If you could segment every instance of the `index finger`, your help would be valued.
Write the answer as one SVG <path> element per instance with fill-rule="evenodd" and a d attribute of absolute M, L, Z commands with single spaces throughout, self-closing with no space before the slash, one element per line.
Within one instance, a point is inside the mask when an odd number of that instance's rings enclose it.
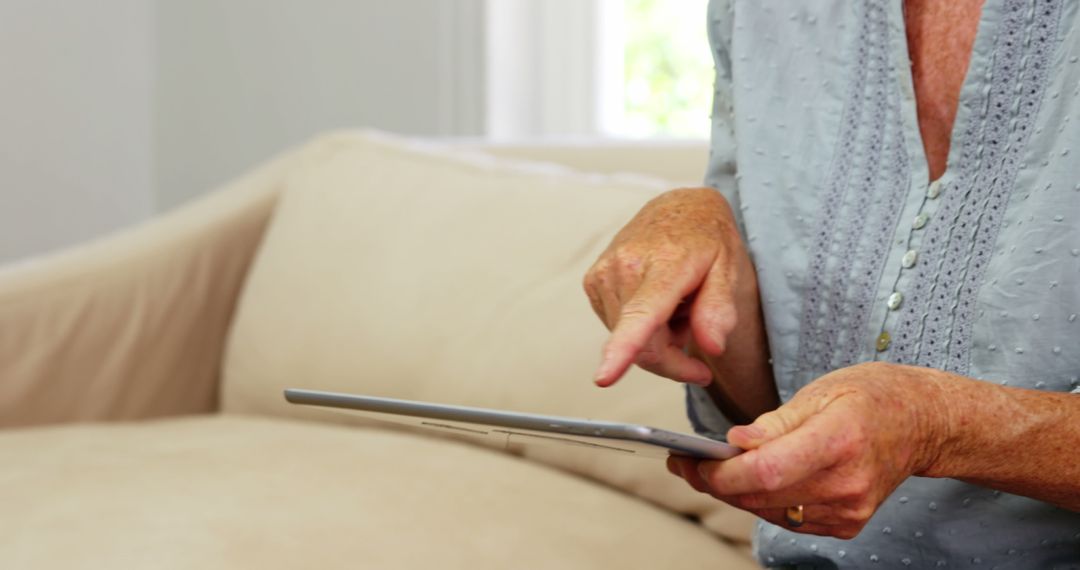
<path fill-rule="evenodd" d="M 605 387 L 614 384 L 626 371 L 644 347 L 649 339 L 660 327 L 665 326 L 682 299 L 696 288 L 698 281 L 692 272 L 668 273 L 654 270 L 646 273 L 640 285 L 629 301 L 622 306 L 619 317 L 603 350 L 603 359 L 595 379 L 597 384 Z"/>
<path fill-rule="evenodd" d="M 804 481 L 813 475 L 836 464 L 839 458 L 833 435 L 844 428 L 841 422 L 826 415 L 819 415 L 811 418 L 796 429 L 765 444 L 758 448 L 721 462 L 711 461 L 702 462 L 700 469 L 702 475 L 716 493 L 724 495 L 736 495 L 776 491 Z"/>

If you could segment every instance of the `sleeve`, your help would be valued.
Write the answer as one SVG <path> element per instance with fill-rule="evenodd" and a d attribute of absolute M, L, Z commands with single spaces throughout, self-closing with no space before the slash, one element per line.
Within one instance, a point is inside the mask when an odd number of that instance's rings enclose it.
<path fill-rule="evenodd" d="M 709 158 L 704 184 L 719 191 L 728 201 L 731 206 L 741 233 L 745 234 L 737 189 L 734 125 L 732 119 L 733 109 L 731 63 L 730 52 L 733 11 L 730 0 L 710 0 L 707 13 L 707 28 L 710 47 L 715 67 L 715 88 L 711 118 L 712 127 Z M 688 418 L 695 432 L 706 437 L 719 440 L 726 440 L 726 432 L 734 424 L 720 412 L 704 389 L 698 386 L 686 385 L 686 402 Z"/>
<path fill-rule="evenodd" d="M 686 403 L 688 419 L 695 433 L 711 439 L 723 441 L 727 440 L 727 430 L 736 425 L 722 414 L 703 387 L 686 384 Z"/>
<path fill-rule="evenodd" d="M 711 114 L 711 135 L 709 157 L 704 182 L 705 186 L 716 189 L 725 197 L 733 209 L 739 228 L 744 230 L 737 188 L 736 148 L 733 118 L 732 74 L 730 53 L 733 11 L 730 0 L 709 0 L 707 16 L 707 33 L 715 70 L 714 93 Z"/>

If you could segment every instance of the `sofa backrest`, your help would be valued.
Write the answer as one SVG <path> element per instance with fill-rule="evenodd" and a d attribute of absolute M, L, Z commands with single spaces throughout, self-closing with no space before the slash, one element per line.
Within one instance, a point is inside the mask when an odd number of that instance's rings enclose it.
<path fill-rule="evenodd" d="M 593 314 L 581 287 L 582 276 L 620 227 L 648 200 L 673 185 L 657 178 L 581 173 L 550 164 L 525 163 L 368 133 L 338 135 L 325 152 L 292 174 L 286 185 L 244 288 L 226 349 L 221 406 L 226 413 L 255 413 L 387 428 L 353 416 L 289 405 L 283 400 L 282 389 L 296 387 L 631 422 L 688 432 L 681 389 L 677 384 L 635 369 L 617 386 L 603 391 L 590 383 L 607 332 Z M 662 461 L 612 456 L 556 447 L 525 449 L 525 456 L 605 482 L 680 512 L 706 517 L 717 514 L 718 502 L 708 501 L 666 473 Z"/>
<path fill-rule="evenodd" d="M 699 186 L 704 176 L 704 166 L 708 159 L 708 144 L 704 141 L 675 139 L 669 140 L 645 141 L 579 138 L 552 138 L 548 139 L 517 141 L 486 141 L 470 139 L 452 139 L 444 142 L 454 149 L 473 150 L 501 158 L 556 163 L 581 172 L 616 174 L 629 172 L 658 178 L 676 186 Z"/>

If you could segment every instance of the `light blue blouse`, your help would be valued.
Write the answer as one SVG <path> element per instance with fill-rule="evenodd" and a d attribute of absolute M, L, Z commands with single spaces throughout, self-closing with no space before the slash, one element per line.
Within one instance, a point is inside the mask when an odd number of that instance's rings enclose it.
<path fill-rule="evenodd" d="M 986 0 L 961 96 L 945 175 L 930 182 L 917 119 L 901 0 L 711 0 L 707 27 L 717 70 L 711 154 L 706 183 L 724 193 L 734 206 L 758 273 L 776 381 L 782 400 L 824 373 L 859 362 L 879 360 L 938 368 L 995 383 L 1047 391 L 1076 392 L 1080 386 L 1080 5 L 1074 0 Z M 1080 515 L 1034 500 L 948 479 L 910 478 L 889 498 L 857 539 L 846 541 L 798 534 L 760 522 L 755 537 L 756 556 L 769 567 L 826 568 L 1080 568 Z M 700 433 L 721 437 L 728 424 L 700 389 L 689 389 L 690 417 Z"/>

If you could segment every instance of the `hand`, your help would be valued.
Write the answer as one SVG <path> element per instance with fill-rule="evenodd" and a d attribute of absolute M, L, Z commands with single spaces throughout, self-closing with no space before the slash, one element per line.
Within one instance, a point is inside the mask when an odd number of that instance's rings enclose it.
<path fill-rule="evenodd" d="M 678 457 L 669 458 L 669 470 L 687 480 L 695 489 L 785 527 L 785 508 L 804 504 L 804 524 L 793 531 L 849 539 L 856 536 L 883 502 L 907 477 L 925 472 L 935 461 L 945 439 L 945 406 L 941 381 L 944 373 L 929 369 L 883 363 L 868 363 L 837 370 L 820 378 L 799 391 L 790 402 L 760 417 L 750 425 L 733 427 L 728 434 L 729 442 L 748 451 L 727 461 L 702 461 Z"/>
<path fill-rule="evenodd" d="M 667 378 L 706 386 L 712 379 L 712 372 L 704 363 L 685 354 L 683 350 L 692 339 L 705 355 L 718 356 L 724 353 L 728 335 L 736 325 L 738 298 L 753 298 L 756 317 L 757 278 L 737 230 L 732 211 L 724 198 L 712 188 L 675 189 L 652 200 L 623 228 L 585 276 L 584 287 L 594 310 L 611 332 L 595 380 L 600 387 L 613 385 L 633 363 Z"/>

